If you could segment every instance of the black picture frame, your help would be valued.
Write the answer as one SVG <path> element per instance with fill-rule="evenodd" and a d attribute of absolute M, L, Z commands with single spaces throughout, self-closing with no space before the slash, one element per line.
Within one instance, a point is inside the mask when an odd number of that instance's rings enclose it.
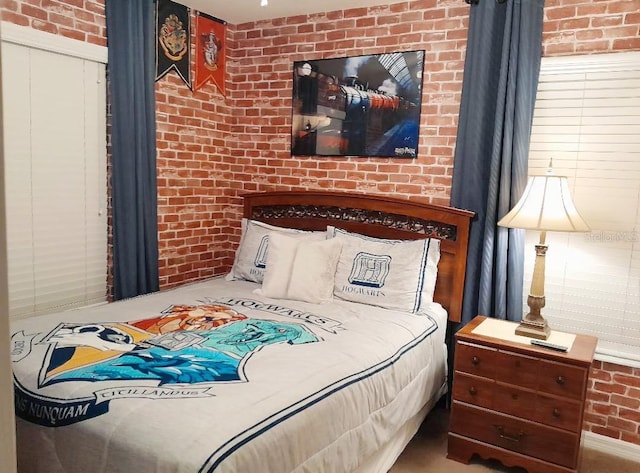
<path fill-rule="evenodd" d="M 292 156 L 339 156 L 417 158 L 418 151 L 425 51 L 412 51 L 365 55 L 326 59 L 297 61 L 293 63 L 293 85 L 291 151 Z"/>

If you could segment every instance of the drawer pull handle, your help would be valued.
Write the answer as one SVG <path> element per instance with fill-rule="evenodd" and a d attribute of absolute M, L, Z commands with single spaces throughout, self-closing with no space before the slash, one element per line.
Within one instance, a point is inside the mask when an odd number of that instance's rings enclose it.
<path fill-rule="evenodd" d="M 469 389 L 469 393 L 472 395 L 476 395 L 477 393 L 477 389 L 473 386 L 472 385 Z"/>
<path fill-rule="evenodd" d="M 560 416 L 560 410 L 558 408 L 554 408 L 552 414 L 554 417 L 559 418 Z"/>
<path fill-rule="evenodd" d="M 478 365 L 480 363 L 480 359 L 476 356 L 473 356 L 472 360 L 472 364 L 474 365 Z"/>
<path fill-rule="evenodd" d="M 556 380 L 556 381 L 558 385 L 564 385 L 565 383 L 565 378 L 563 376 L 559 375 Z"/>
<path fill-rule="evenodd" d="M 524 437 L 525 433 L 521 430 L 515 435 L 510 435 L 505 433 L 504 428 L 503 426 L 499 425 L 493 425 L 496 430 L 500 438 L 503 439 L 517 443 Z"/>

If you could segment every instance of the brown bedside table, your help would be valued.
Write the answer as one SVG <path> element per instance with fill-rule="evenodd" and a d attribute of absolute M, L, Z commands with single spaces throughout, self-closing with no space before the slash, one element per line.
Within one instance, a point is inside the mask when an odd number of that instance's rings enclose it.
<path fill-rule="evenodd" d="M 576 473 L 578 468 L 587 381 L 597 342 L 596 337 L 553 332 L 548 341 L 558 344 L 556 340 L 561 340 L 571 347 L 566 353 L 530 345 L 527 338 L 513 336 L 517 323 L 478 316 L 456 334 L 452 399 L 448 440 L 448 458 L 465 463 L 475 454 L 485 459 L 494 458 L 509 466 L 519 466 L 531 473 Z"/>

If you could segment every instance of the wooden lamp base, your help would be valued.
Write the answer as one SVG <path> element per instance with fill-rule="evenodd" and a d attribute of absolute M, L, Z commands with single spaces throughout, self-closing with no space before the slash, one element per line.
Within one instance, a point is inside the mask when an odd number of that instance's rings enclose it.
<path fill-rule="evenodd" d="M 544 340 L 548 338 L 550 333 L 550 329 L 547 322 L 541 314 L 541 309 L 545 306 L 544 285 L 545 263 L 545 257 L 547 249 L 546 240 L 546 232 L 542 231 L 540 235 L 540 241 L 536 247 L 536 255 L 530 293 L 527 300 L 530 311 L 523 319 L 516 329 L 515 334 L 527 337 Z"/>
<path fill-rule="evenodd" d="M 550 333 L 550 329 L 545 318 L 540 321 L 527 320 L 526 316 L 516 328 L 515 333 L 517 335 L 538 339 L 545 340 L 549 337 Z"/>

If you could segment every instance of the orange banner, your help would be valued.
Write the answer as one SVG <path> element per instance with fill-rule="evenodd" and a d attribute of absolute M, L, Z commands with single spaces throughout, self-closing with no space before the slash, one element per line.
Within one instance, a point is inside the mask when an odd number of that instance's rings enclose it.
<path fill-rule="evenodd" d="M 209 82 L 213 83 L 221 94 L 225 96 L 225 65 L 226 47 L 225 40 L 226 22 L 207 15 L 197 11 L 196 20 L 196 53 L 195 72 L 194 91 L 198 90 L 205 84 Z"/>

